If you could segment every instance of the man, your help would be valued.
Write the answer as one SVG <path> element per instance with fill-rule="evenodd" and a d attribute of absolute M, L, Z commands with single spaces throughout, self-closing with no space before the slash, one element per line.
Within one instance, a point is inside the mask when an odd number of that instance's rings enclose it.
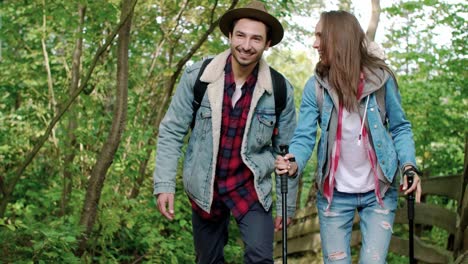
<path fill-rule="evenodd" d="M 286 81 L 287 96 L 286 105 L 277 119 L 275 113 L 275 102 L 270 68 L 262 57 L 264 51 L 279 43 L 283 36 L 283 28 L 279 21 L 268 13 L 261 2 L 255 1 L 245 7 L 229 11 L 222 16 L 219 25 L 221 30 L 229 39 L 230 49 L 218 55 L 207 65 L 200 78 L 201 81 L 208 83 L 206 91 L 197 113 L 185 156 L 183 177 L 185 190 L 192 205 L 192 223 L 197 263 L 224 263 L 223 249 L 228 239 L 228 228 L 230 213 L 234 216 L 239 227 L 245 247 L 244 263 L 272 263 L 273 228 L 282 228 L 282 218 L 278 216 L 273 224 L 272 213 L 272 182 L 271 175 L 274 169 L 275 156 L 279 153 L 279 145 L 289 143 L 296 124 L 295 110 L 292 85 Z M 160 126 L 154 177 L 154 193 L 157 197 L 157 205 L 160 212 L 171 221 L 175 213 L 173 208 L 177 165 L 180 156 L 184 138 L 192 121 L 194 92 L 194 86 L 202 64 L 201 61 L 187 68 L 182 77 L 167 113 Z M 288 200 L 288 220 L 294 214 L 296 197 L 290 196 Z M 277 212 L 281 212 L 280 178 L 276 176 L 277 198 Z M 291 189 L 297 188 L 297 179 L 289 179 Z"/>

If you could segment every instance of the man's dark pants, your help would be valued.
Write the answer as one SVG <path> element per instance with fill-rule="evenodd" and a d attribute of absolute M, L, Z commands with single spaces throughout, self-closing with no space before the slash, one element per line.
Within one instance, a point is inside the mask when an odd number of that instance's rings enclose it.
<path fill-rule="evenodd" d="M 273 263 L 273 235 L 274 229 L 271 208 L 267 213 L 262 206 L 257 201 L 242 218 L 236 220 L 245 246 L 244 257 L 244 263 L 248 264 L 251 263 Z M 224 263 L 224 247 L 228 241 L 228 228 L 230 216 L 228 212 L 222 218 L 215 221 L 205 220 L 200 217 L 197 213 L 192 212 L 192 223 L 196 254 L 197 258 L 197 263 L 202 264 L 215 264 Z"/>

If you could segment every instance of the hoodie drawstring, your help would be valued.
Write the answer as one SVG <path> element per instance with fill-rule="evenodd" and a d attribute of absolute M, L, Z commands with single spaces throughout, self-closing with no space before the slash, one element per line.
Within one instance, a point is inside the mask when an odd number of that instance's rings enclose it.
<path fill-rule="evenodd" d="M 361 120 L 361 125 L 360 132 L 358 138 L 358 146 L 362 145 L 361 144 L 362 135 L 367 113 L 367 109 L 369 101 L 369 95 L 367 95 L 365 107 L 363 118 Z"/>

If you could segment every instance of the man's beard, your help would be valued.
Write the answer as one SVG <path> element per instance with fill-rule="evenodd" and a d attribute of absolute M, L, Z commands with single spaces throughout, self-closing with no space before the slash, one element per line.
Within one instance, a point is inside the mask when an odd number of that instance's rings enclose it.
<path fill-rule="evenodd" d="M 238 57 L 242 50 L 241 48 L 232 48 L 234 49 L 230 52 L 232 53 L 234 58 L 238 64 L 242 67 L 247 67 L 253 64 L 255 64 L 259 62 L 261 58 L 262 54 L 257 52 L 258 51 L 253 50 L 250 52 L 243 52 L 246 53 L 250 56 L 253 56 L 252 59 L 247 62 L 242 61 L 239 57 L 238 59 Z"/>

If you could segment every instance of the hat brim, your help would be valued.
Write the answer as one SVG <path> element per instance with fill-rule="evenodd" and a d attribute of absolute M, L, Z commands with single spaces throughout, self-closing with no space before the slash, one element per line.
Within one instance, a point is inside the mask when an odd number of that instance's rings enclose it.
<path fill-rule="evenodd" d="M 271 41 L 270 46 L 273 46 L 277 44 L 282 40 L 284 33 L 283 28 L 281 24 L 276 18 L 269 14 L 265 12 L 256 9 L 250 8 L 237 8 L 239 9 L 234 9 L 227 12 L 221 17 L 219 24 L 220 29 L 225 36 L 229 37 L 229 35 L 232 23 L 236 20 L 244 18 L 248 18 L 260 21 L 264 23 L 271 28 Z"/>

